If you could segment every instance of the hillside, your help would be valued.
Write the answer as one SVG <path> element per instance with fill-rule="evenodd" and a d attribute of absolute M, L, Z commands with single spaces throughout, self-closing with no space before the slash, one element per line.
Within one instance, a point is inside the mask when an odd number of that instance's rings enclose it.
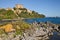
<path fill-rule="evenodd" d="M 8 10 L 2 9 L 0 11 L 0 19 L 12 19 L 17 18 L 17 17 L 12 10 Z"/>
<path fill-rule="evenodd" d="M 24 18 L 42 18 L 46 16 L 42 14 L 40 14 L 37 12 L 29 10 L 25 8 L 21 5 L 17 4 L 16 6 L 12 8 L 8 8 L 4 9 L 5 8 L 0 9 L 0 19 L 11 19 Z"/>

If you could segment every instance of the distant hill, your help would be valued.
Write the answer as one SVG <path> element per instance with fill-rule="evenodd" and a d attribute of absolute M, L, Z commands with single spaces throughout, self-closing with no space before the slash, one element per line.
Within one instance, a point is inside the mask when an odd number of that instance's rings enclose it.
<path fill-rule="evenodd" d="M 32 11 L 27 9 L 23 7 L 24 6 L 20 4 L 16 4 L 16 6 L 12 8 L 8 8 L 4 9 L 5 8 L 0 8 L 0 19 L 11 19 L 24 18 L 44 18 L 46 16 L 42 14 L 38 14 L 38 12 Z"/>

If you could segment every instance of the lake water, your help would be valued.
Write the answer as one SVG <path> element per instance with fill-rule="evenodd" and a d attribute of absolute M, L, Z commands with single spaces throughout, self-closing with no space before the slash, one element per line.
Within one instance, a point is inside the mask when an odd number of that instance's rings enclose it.
<path fill-rule="evenodd" d="M 48 17 L 46 18 L 38 18 L 30 19 L 26 19 L 23 21 L 30 23 L 32 23 L 36 21 L 37 22 L 45 22 L 49 21 L 55 24 L 60 24 L 60 18 L 52 18 Z M 58 32 L 54 32 L 52 37 L 50 37 L 50 40 L 60 40 L 60 36 L 58 36 Z M 60 33 L 59 32 L 59 34 L 60 34 Z"/>
<path fill-rule="evenodd" d="M 60 34 L 60 33 L 55 31 L 54 33 L 53 31 L 54 35 L 50 37 L 50 40 L 60 40 L 60 35 L 57 34 Z"/>
<path fill-rule="evenodd" d="M 45 22 L 49 21 L 56 24 L 60 24 L 60 18 L 54 18 L 49 17 L 45 18 L 39 18 L 27 19 L 23 20 L 29 23 L 32 23 L 36 21 L 37 22 Z"/>

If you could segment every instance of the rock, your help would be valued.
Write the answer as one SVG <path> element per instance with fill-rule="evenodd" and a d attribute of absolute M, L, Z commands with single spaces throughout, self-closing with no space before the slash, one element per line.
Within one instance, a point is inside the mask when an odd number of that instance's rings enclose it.
<path fill-rule="evenodd" d="M 0 38 L 0 40 L 2 40 L 2 38 Z"/>
<path fill-rule="evenodd" d="M 56 29 L 60 27 L 57 27 L 57 25 L 48 23 L 47 25 L 46 23 L 38 23 L 38 24 L 36 22 L 32 24 L 33 26 L 30 29 L 26 30 L 23 32 L 23 35 L 17 35 L 14 37 L 14 34 L 15 32 L 8 33 L 8 35 L 7 36 L 4 36 L 4 34 L 2 35 L 2 38 L 0 38 L 1 40 L 3 39 L 3 40 L 48 40 L 49 39 L 49 36 L 53 35 L 53 30 L 54 30 L 54 27 Z M 60 35 L 59 33 L 58 35 Z M 45 25 L 45 26 L 42 25 Z M 45 26 L 47 26 L 45 27 Z M 53 27 L 52 27 L 53 26 Z"/>
<path fill-rule="evenodd" d="M 58 28 L 60 31 L 60 26 Z"/>

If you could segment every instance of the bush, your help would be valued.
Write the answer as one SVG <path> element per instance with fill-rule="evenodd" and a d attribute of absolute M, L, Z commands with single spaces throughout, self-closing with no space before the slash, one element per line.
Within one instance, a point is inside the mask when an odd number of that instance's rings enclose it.
<path fill-rule="evenodd" d="M 1 11 L 0 9 L 0 19 L 12 19 L 17 18 L 16 14 L 11 10 L 6 10 L 2 9 Z"/>
<path fill-rule="evenodd" d="M 19 15 L 18 13 L 19 17 L 28 18 L 44 18 L 46 16 L 42 14 L 40 14 L 36 13 L 38 12 L 32 11 L 32 13 L 30 13 L 26 11 L 27 12 L 22 11 Z"/>
<path fill-rule="evenodd" d="M 4 30 L 0 30 L 0 35 L 5 33 L 5 31 Z"/>
<path fill-rule="evenodd" d="M 15 34 L 18 35 L 22 35 L 22 33 L 23 35 L 22 30 L 16 30 Z"/>

